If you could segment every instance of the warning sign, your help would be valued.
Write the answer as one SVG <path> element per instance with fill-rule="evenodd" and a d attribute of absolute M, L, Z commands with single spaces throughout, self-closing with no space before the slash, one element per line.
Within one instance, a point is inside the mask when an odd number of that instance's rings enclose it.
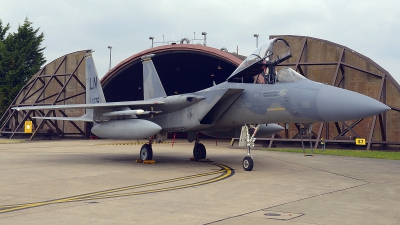
<path fill-rule="evenodd" d="M 357 138 L 355 139 L 356 145 L 366 145 L 366 140 L 363 138 Z"/>
<path fill-rule="evenodd" d="M 32 133 L 32 121 L 25 121 L 24 128 L 24 133 Z"/>

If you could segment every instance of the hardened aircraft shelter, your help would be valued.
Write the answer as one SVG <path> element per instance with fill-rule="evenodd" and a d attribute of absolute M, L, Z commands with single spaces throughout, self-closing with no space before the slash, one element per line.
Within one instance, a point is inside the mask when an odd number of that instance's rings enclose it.
<path fill-rule="evenodd" d="M 355 138 L 365 138 L 367 146 L 360 146 L 365 149 L 400 149 L 400 86 L 387 71 L 367 57 L 347 47 L 324 40 L 302 36 L 284 36 L 276 35 L 269 38 L 281 37 L 288 41 L 292 51 L 293 57 L 284 62 L 280 67 L 287 66 L 297 71 L 309 79 L 361 93 L 376 99 L 388 105 L 393 109 L 383 114 L 358 120 L 333 123 L 317 123 L 313 126 L 311 139 L 313 147 L 318 147 L 322 138 L 329 147 L 338 147 L 351 148 L 355 147 Z M 197 44 L 170 44 L 148 49 L 133 55 L 121 62 L 104 75 L 101 81 L 107 102 L 143 100 L 142 82 L 142 65 L 140 57 L 149 54 L 155 54 L 153 60 L 167 94 L 172 95 L 197 91 L 222 82 L 229 76 L 242 61 L 244 57 L 237 54 L 227 52 L 226 48 L 219 49 Z M 53 115 L 58 116 L 78 116 L 83 114 L 84 110 L 48 111 L 25 111 L 17 112 L 10 109 L 15 106 L 54 104 L 76 104 L 85 102 L 85 55 L 92 53 L 89 49 L 65 55 L 46 65 L 30 79 L 1 119 L 1 134 L 10 138 L 20 137 L 29 138 L 36 138 L 54 136 L 65 138 L 89 138 L 91 123 L 61 121 L 41 120 L 31 119 L 35 116 Z M 268 147 L 295 146 L 300 146 L 300 133 L 304 130 L 300 124 L 281 124 L 285 130 L 271 137 L 260 139 Z M 23 125 L 26 120 L 33 120 L 33 134 L 24 134 Z"/>

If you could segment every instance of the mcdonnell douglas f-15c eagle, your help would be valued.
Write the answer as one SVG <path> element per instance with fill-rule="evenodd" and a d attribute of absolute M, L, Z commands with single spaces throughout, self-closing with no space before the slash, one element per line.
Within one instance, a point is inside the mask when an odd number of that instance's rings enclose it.
<path fill-rule="evenodd" d="M 247 155 L 242 162 L 243 168 L 248 171 L 252 170 L 253 164 L 250 148 L 254 146 L 255 136 L 258 131 L 264 135 L 278 132 L 284 128 L 274 123 L 297 123 L 334 122 L 352 120 L 371 116 L 382 113 L 391 108 L 376 100 L 358 93 L 309 80 L 290 68 L 283 68 L 277 71 L 278 64 L 291 57 L 289 44 L 283 39 L 278 38 L 268 41 L 259 47 L 239 65 L 237 69 L 229 76 L 225 82 L 197 92 L 171 96 L 167 96 L 151 59 L 152 55 L 142 56 L 143 68 L 143 80 L 144 100 L 106 103 L 91 54 L 86 57 L 86 104 L 15 107 L 14 110 L 45 110 L 86 109 L 86 114 L 81 117 L 35 117 L 41 119 L 80 121 L 95 122 L 91 132 L 102 138 L 113 138 L 134 139 L 149 138 L 149 143 L 142 146 L 140 150 L 140 156 L 142 160 L 149 160 L 153 158 L 152 144 L 154 140 L 159 142 L 167 139 L 167 132 L 187 132 L 189 142 L 195 141 L 193 155 L 196 160 L 205 159 L 207 150 L 197 137 L 198 132 L 211 133 L 217 131 L 234 135 L 236 129 L 241 129 L 247 144 Z"/>

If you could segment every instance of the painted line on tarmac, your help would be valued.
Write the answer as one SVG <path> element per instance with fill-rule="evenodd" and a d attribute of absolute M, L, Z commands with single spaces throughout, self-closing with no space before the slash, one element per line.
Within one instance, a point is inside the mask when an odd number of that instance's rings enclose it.
<path fill-rule="evenodd" d="M 234 170 L 228 166 L 220 164 L 214 163 L 209 163 L 211 164 L 220 167 L 220 169 L 215 171 L 204 173 L 175 178 L 160 181 L 152 182 L 136 185 L 129 186 L 90 193 L 79 195 L 56 199 L 38 202 L 27 203 L 10 205 L 6 205 L 0 206 L 0 214 L 5 213 L 37 207 L 56 204 L 81 201 L 94 200 L 114 198 L 132 196 L 176 190 L 198 186 L 212 183 L 224 180 L 234 175 Z M 127 191 L 139 188 L 148 187 L 170 183 L 198 178 L 203 177 L 211 176 L 213 175 L 219 175 L 209 179 L 192 183 L 162 188 L 157 188 L 149 190 L 129 192 L 127 193 L 119 193 L 117 192 Z"/>

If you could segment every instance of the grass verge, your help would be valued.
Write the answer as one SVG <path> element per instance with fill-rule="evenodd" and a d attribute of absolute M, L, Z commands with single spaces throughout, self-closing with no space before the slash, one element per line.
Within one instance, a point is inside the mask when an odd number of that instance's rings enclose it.
<path fill-rule="evenodd" d="M 400 160 L 400 152 L 391 152 L 377 151 L 355 150 L 332 149 L 327 149 L 324 151 L 320 149 L 316 149 L 318 150 L 314 150 L 314 154 L 321 154 L 328 155 L 343 156 L 352 157 L 369 158 L 386 159 L 395 160 Z M 303 149 L 298 149 L 278 148 L 261 148 L 260 150 L 270 151 L 285 152 L 299 153 L 303 153 Z M 305 152 L 308 154 L 312 152 L 309 150 Z"/>
<path fill-rule="evenodd" d="M 11 139 L 4 139 L 0 138 L 0 144 L 10 144 L 21 143 L 25 142 L 25 140 Z"/>

